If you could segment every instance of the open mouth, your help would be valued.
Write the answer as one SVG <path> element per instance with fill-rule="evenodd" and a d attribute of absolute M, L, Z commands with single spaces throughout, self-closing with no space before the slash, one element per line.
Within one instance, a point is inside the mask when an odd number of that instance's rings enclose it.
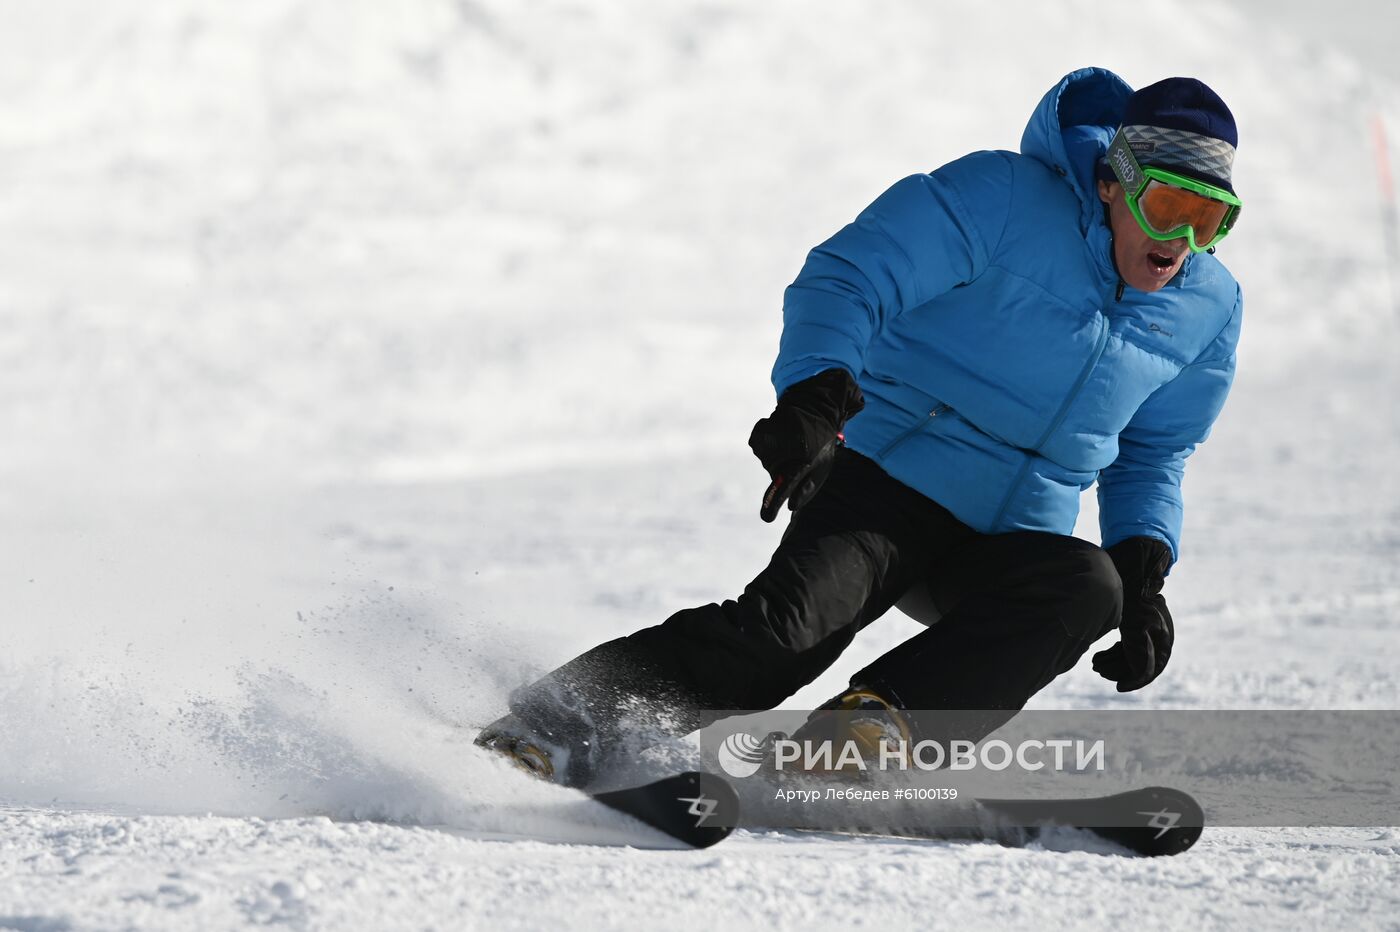
<path fill-rule="evenodd" d="M 1173 256 L 1153 251 L 1148 254 L 1149 261 L 1158 271 L 1169 269 L 1176 261 Z"/>

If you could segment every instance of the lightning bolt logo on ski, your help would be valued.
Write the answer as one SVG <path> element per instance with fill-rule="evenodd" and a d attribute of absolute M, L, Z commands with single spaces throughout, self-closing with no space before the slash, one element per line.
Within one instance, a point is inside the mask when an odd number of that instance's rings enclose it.
<path fill-rule="evenodd" d="M 696 826 L 702 826 L 712 816 L 718 808 L 718 801 L 702 796 L 692 798 L 680 797 L 676 798 L 680 802 L 691 803 L 686 813 L 697 817 Z"/>
<path fill-rule="evenodd" d="M 1168 831 L 1175 827 L 1181 818 L 1181 814 L 1164 809 L 1157 812 L 1138 811 L 1138 814 L 1149 817 L 1146 827 L 1160 829 L 1153 838 L 1160 838 Z"/>

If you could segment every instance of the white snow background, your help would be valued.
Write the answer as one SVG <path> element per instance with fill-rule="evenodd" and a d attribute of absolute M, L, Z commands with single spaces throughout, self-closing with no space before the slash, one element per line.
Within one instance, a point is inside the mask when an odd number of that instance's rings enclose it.
<path fill-rule="evenodd" d="M 1067 70 L 1099 63 L 1139 86 L 1174 73 L 1201 76 L 1229 101 L 1241 125 L 1236 180 L 1248 207 L 1221 251 L 1248 297 L 1240 376 L 1221 423 L 1189 468 L 1185 554 L 1167 587 L 1179 633 L 1170 668 L 1151 689 L 1121 697 L 1083 665 L 1035 699 L 1035 708 L 1400 708 L 1400 444 L 1397 312 L 1383 244 L 1372 126 L 1380 119 L 1400 148 L 1400 91 L 1386 77 L 1267 18 L 1213 3 L 1197 16 L 1098 3 L 474 0 L 30 3 L 0 2 L 0 929 L 639 927 L 810 928 L 1399 928 L 1400 829 L 1211 829 L 1187 856 L 1150 862 L 1109 853 L 743 834 L 706 853 L 568 844 L 626 826 L 567 792 L 521 779 L 468 743 L 514 685 L 601 640 L 738 591 L 764 562 L 781 529 L 756 519 L 765 478 L 743 440 L 769 406 L 782 291 L 810 249 L 895 180 L 980 148 L 1014 148 L 1036 100 Z M 839 665 L 789 704 L 810 707 L 917 626 L 894 615 L 867 630 Z M 1376 3 L 1377 29 L 1397 33 L 1397 11 Z M 1080 532 L 1096 535 L 1091 493 Z"/>

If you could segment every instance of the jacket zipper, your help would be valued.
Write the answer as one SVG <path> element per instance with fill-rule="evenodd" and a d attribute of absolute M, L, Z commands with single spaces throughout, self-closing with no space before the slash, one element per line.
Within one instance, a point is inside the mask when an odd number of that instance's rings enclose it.
<path fill-rule="evenodd" d="M 1050 425 L 1030 450 L 1024 451 L 1026 458 L 1006 494 L 992 522 L 993 533 L 1000 524 L 1011 501 L 1021 485 L 1031 465 L 1033 458 L 1061 425 L 1067 416 L 1069 410 L 1086 383 L 1104 352 L 1110 331 L 1108 319 L 1100 315 L 1101 328 L 1097 337 L 1095 349 L 1084 366 L 1075 384 L 1065 398 Z"/>
<path fill-rule="evenodd" d="M 949 410 L 951 406 L 944 403 L 939 403 L 920 421 L 897 437 L 880 450 L 878 455 L 882 460 L 902 444 L 927 426 L 933 419 Z"/>

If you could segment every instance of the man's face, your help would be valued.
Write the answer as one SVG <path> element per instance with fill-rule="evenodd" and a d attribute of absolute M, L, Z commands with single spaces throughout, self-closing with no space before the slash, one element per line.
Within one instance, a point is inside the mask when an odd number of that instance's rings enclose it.
<path fill-rule="evenodd" d="M 1143 231 L 1130 211 L 1120 184 L 1099 180 L 1098 185 L 1098 196 L 1109 207 L 1109 219 L 1112 232 L 1114 257 L 1119 273 L 1126 284 L 1143 292 L 1156 292 L 1176 275 L 1189 252 L 1187 238 L 1181 237 L 1166 241 L 1154 240 Z"/>

